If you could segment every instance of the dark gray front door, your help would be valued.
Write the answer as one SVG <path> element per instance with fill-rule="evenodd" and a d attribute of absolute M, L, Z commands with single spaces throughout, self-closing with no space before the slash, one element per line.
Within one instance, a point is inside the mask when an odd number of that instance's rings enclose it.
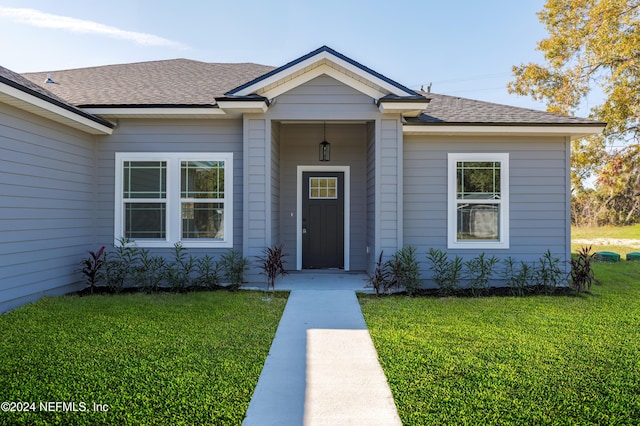
<path fill-rule="evenodd" d="M 302 265 L 304 269 L 339 268 L 344 268 L 344 172 L 303 172 L 302 199 Z"/>

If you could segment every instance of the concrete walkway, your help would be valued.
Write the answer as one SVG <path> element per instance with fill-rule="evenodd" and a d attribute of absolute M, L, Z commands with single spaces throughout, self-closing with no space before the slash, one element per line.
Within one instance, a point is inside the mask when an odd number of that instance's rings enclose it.
<path fill-rule="evenodd" d="M 377 359 L 377 355 L 362 315 L 354 290 L 330 290 L 294 289 L 291 293 L 244 421 L 243 426 L 290 426 L 341 425 L 392 426 L 401 424 L 386 378 Z M 332 278 L 327 275 L 325 282 Z"/>

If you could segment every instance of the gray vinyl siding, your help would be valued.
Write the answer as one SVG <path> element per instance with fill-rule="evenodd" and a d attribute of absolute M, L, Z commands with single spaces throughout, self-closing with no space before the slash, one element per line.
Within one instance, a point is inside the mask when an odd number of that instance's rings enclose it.
<path fill-rule="evenodd" d="M 380 134 L 376 154 L 376 209 L 379 213 L 376 219 L 377 240 L 375 252 L 376 256 L 383 250 L 386 258 L 391 255 L 402 246 L 402 221 L 403 209 L 402 200 L 403 196 L 402 187 L 402 156 L 401 152 L 402 142 L 401 123 L 396 119 L 381 119 L 380 124 Z"/>
<path fill-rule="evenodd" d="M 274 120 L 357 120 L 366 119 L 370 120 L 380 116 L 380 114 L 372 98 L 328 76 L 323 75 L 278 96 L 268 112 L 268 117 Z"/>
<path fill-rule="evenodd" d="M 242 120 L 184 120 L 122 119 L 111 136 L 98 138 L 97 149 L 97 179 L 98 183 L 96 196 L 97 214 L 97 230 L 99 243 L 110 247 L 118 236 L 114 235 L 114 220 L 115 152 L 232 152 L 234 156 L 234 184 L 233 229 L 234 249 L 242 249 L 242 192 L 243 170 L 242 135 Z M 200 249 L 192 248 L 188 250 L 195 255 L 206 252 L 215 257 L 227 249 Z M 153 249 L 154 253 L 167 253 L 166 249 Z"/>
<path fill-rule="evenodd" d="M 0 232 L 0 313 L 43 296 L 66 293 L 81 288 L 82 278 L 79 272 L 79 262 L 86 254 L 88 249 L 95 249 L 94 216 L 93 194 L 95 189 L 93 152 L 94 148 L 93 137 L 5 105 L 0 105 Z"/>
<path fill-rule="evenodd" d="M 568 213 L 568 171 L 566 167 L 569 154 L 568 145 L 563 138 L 523 137 L 516 138 L 502 137 L 463 138 L 459 137 L 429 137 L 407 136 L 404 143 L 404 244 L 416 246 L 421 261 L 425 261 L 425 255 L 430 248 L 440 249 L 467 258 L 477 255 L 480 251 L 503 258 L 510 256 L 519 261 L 532 262 L 537 260 L 548 250 L 561 258 L 566 269 L 570 250 L 569 242 L 570 230 L 567 219 Z M 447 155 L 449 153 L 480 153 L 485 152 L 508 153 L 510 165 L 510 224 L 510 245 L 508 249 L 489 250 L 447 249 Z M 424 263 L 424 275 L 429 276 Z"/>
<path fill-rule="evenodd" d="M 271 152 L 271 221 L 271 236 L 272 244 L 277 244 L 281 242 L 280 231 L 280 188 L 281 184 L 280 179 L 280 123 L 272 123 Z"/>
<path fill-rule="evenodd" d="M 271 127 L 267 128 L 267 120 L 263 118 L 250 118 L 244 117 L 244 153 L 246 161 L 246 167 L 244 171 L 245 183 L 243 187 L 243 192 L 245 209 L 243 218 L 244 222 L 243 255 L 250 259 L 260 256 L 264 248 L 271 245 L 271 234 L 272 226 L 270 222 L 271 214 L 270 198 L 271 180 L 271 173 L 270 154 L 272 149 L 270 144 L 271 134 Z M 259 274 L 259 270 L 254 265 L 245 276 L 246 281 L 252 282 L 265 281 Z"/>

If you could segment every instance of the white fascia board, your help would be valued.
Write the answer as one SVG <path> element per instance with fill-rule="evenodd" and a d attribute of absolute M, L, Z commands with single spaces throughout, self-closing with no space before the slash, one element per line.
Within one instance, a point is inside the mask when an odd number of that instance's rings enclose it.
<path fill-rule="evenodd" d="M 405 124 L 403 127 L 403 134 L 422 135 L 520 135 L 541 136 L 568 136 L 573 140 L 592 135 L 599 134 L 606 126 L 553 126 L 555 125 L 543 126 L 511 125 L 495 126 L 490 125 L 486 126 L 476 125 L 417 125 Z"/>
<path fill-rule="evenodd" d="M 12 87 L 4 84 L 0 84 L 0 93 L 16 100 L 10 103 L 16 107 L 23 109 L 40 116 L 78 129 L 91 134 L 98 135 L 112 135 L 113 129 L 47 101 Z"/>
<path fill-rule="evenodd" d="M 289 91 L 322 75 L 326 75 L 333 78 L 342 83 L 370 97 L 375 100 L 386 95 L 372 87 L 352 78 L 329 65 L 323 64 L 309 71 L 272 88 L 262 95 L 268 98 L 273 99 L 280 95 Z"/>
<path fill-rule="evenodd" d="M 339 58 L 328 52 L 324 51 L 271 76 L 246 87 L 233 95 L 245 96 L 254 93 L 258 93 L 260 89 L 276 83 L 281 80 L 285 80 L 292 75 L 318 62 L 325 60 L 333 63 L 377 85 L 387 91 L 392 94 L 400 96 L 413 95 L 415 93 L 408 93 L 389 83 L 373 75 L 350 63 Z M 353 82 L 355 80 L 349 79 Z"/>
<path fill-rule="evenodd" d="M 426 109 L 429 103 L 428 99 L 423 102 L 408 102 L 388 101 L 380 100 L 379 103 L 380 103 L 379 108 L 380 112 L 384 114 L 395 113 L 400 113 L 407 117 L 416 117 Z"/>
<path fill-rule="evenodd" d="M 223 115 L 225 115 L 225 112 L 218 108 L 156 108 L 152 107 L 148 108 L 103 108 L 98 107 L 82 109 L 89 114 L 104 116 L 178 116 L 195 116 L 200 115 L 204 117 Z"/>
<path fill-rule="evenodd" d="M 217 105 L 223 110 L 235 110 L 246 113 L 264 113 L 268 110 L 268 106 L 265 100 L 246 101 L 224 100 L 218 100 Z"/>

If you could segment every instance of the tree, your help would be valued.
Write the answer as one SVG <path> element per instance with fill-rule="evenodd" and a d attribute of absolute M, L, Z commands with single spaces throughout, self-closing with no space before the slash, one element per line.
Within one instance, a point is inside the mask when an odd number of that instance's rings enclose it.
<path fill-rule="evenodd" d="M 530 63 L 512 67 L 515 78 L 508 86 L 509 92 L 528 96 L 546 102 L 548 111 L 564 114 L 573 114 L 590 91 L 599 86 L 604 96 L 603 103 L 593 108 L 590 117 L 608 123 L 602 135 L 583 140 L 574 141 L 572 160 L 572 182 L 574 191 L 584 191 L 584 179 L 595 173 L 598 177 L 597 185 L 613 185 L 610 189 L 621 186 L 622 180 L 616 181 L 605 166 L 610 162 L 629 161 L 637 156 L 632 152 L 626 152 L 639 144 L 640 135 L 640 0 L 548 0 L 538 17 L 546 27 L 550 36 L 538 42 L 537 49 L 543 52 L 546 61 L 545 65 Z M 617 142 L 626 148 L 618 150 L 606 149 Z M 610 175 L 603 179 L 602 173 Z"/>

